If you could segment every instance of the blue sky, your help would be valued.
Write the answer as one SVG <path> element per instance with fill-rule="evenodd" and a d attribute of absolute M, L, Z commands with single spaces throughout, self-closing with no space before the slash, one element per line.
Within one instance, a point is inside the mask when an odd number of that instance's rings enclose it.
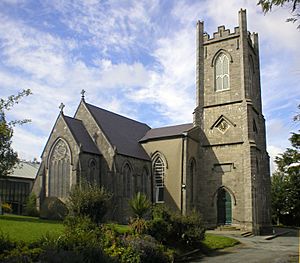
<path fill-rule="evenodd" d="M 8 114 L 8 119 L 17 119 L 30 118 L 33 123 L 14 128 L 13 146 L 18 152 L 20 157 L 26 159 L 39 158 L 59 111 L 58 107 L 62 101 L 66 105 L 64 113 L 72 117 L 80 100 L 80 89 L 86 89 L 86 100 L 90 103 L 144 122 L 153 127 L 192 122 L 192 113 L 195 106 L 195 26 L 198 19 L 204 21 L 206 31 L 210 34 L 216 31 L 218 25 L 224 25 L 232 30 L 238 23 L 237 13 L 240 8 L 247 8 L 248 29 L 259 33 L 260 43 L 261 75 L 264 114 L 266 119 L 268 150 L 272 158 L 289 146 L 288 138 L 291 132 L 299 129 L 299 124 L 293 122 L 292 117 L 298 112 L 296 107 L 300 102 L 300 33 L 295 24 L 284 22 L 290 15 L 288 8 L 274 9 L 272 13 L 264 16 L 254 0 L 161 1 L 157 0 L 119 1 L 106 1 L 88 0 L 84 1 L 52 0 L 0 0 L 0 97 L 6 97 L 23 89 L 30 88 L 34 94 L 14 107 Z"/>

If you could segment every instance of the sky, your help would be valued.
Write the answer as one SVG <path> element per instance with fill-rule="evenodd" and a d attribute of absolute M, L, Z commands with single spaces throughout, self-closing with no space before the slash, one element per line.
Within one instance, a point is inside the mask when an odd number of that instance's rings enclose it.
<path fill-rule="evenodd" d="M 32 123 L 14 127 L 13 147 L 22 159 L 31 160 L 35 157 L 39 159 L 59 112 L 59 105 L 63 101 L 65 115 L 73 116 L 80 101 L 82 88 L 86 91 L 85 98 L 87 102 L 145 123 L 154 128 L 164 126 L 192 122 L 192 113 L 195 107 L 195 29 L 197 20 L 204 21 L 205 31 L 212 35 L 220 25 L 224 25 L 232 31 L 238 24 L 238 10 L 247 8 L 248 30 L 259 34 L 263 112 L 266 120 L 267 138 L 267 149 L 272 159 L 288 147 L 290 133 L 299 129 L 299 123 L 293 122 L 293 116 L 298 113 L 297 106 L 300 102 L 300 31 L 296 29 L 297 25 L 284 21 L 291 16 L 289 8 L 274 8 L 271 13 L 264 15 L 255 0 L 200 0 L 196 1 L 140 0 L 135 1 L 117 0 L 106 1 L 88 0 L 83 1 L 55 0 L 0 0 L 0 98 L 5 98 L 23 89 L 31 89 L 33 95 L 25 98 L 6 114 L 8 120 L 31 118 Z M 274 170 L 274 165 L 271 161 L 271 169 Z"/>

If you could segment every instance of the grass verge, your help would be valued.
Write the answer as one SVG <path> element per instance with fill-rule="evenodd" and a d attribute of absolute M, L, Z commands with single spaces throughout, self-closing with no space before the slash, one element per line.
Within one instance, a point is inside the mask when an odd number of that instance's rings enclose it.
<path fill-rule="evenodd" d="M 205 234 L 205 238 L 203 242 L 202 243 L 205 247 L 206 248 L 211 251 L 225 248 L 234 246 L 240 243 L 239 241 L 233 238 L 222 236 L 210 234 Z"/>
<path fill-rule="evenodd" d="M 47 220 L 41 219 L 34 217 L 23 216 L 13 215 L 0 215 L 0 229 L 3 233 L 8 234 L 11 240 L 18 241 L 23 241 L 29 243 L 38 239 L 42 236 L 48 233 L 52 236 L 58 236 L 62 233 L 63 229 L 62 222 L 58 221 Z"/>

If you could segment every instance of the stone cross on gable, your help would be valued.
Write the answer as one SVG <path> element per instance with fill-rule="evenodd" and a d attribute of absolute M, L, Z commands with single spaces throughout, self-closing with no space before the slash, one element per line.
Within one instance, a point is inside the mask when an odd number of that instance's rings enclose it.
<path fill-rule="evenodd" d="M 65 106 L 62 102 L 59 107 L 61 113 L 62 111 L 63 113 L 63 110 Z"/>
<path fill-rule="evenodd" d="M 83 88 L 81 92 L 82 98 L 84 101 L 85 93 L 86 92 Z"/>

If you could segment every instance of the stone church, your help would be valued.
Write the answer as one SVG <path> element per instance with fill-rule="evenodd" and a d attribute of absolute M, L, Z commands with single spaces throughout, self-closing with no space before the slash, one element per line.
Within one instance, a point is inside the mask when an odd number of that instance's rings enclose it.
<path fill-rule="evenodd" d="M 186 214 L 194 208 L 201 213 L 208 227 L 214 227 L 218 225 L 232 225 L 261 235 L 271 229 L 270 216 L 270 182 L 269 159 L 266 147 L 265 121 L 262 112 L 258 35 L 247 31 L 246 10 L 239 10 L 239 26 L 232 32 L 221 25 L 212 37 L 203 31 L 203 22 L 198 21 L 196 32 L 196 106 L 193 116 L 193 122 L 179 125 L 152 129 L 147 124 L 136 121 L 106 110 L 85 101 L 84 93 L 73 118 L 65 115 L 62 107 L 42 154 L 42 163 L 34 187 L 41 204 L 47 197 L 56 197 L 65 201 L 72 186 L 84 180 L 101 185 L 113 193 L 112 205 L 108 215 L 111 219 L 125 222 L 128 218 L 128 200 L 139 191 L 145 193 L 153 203 L 163 203 L 174 210 Z"/>

